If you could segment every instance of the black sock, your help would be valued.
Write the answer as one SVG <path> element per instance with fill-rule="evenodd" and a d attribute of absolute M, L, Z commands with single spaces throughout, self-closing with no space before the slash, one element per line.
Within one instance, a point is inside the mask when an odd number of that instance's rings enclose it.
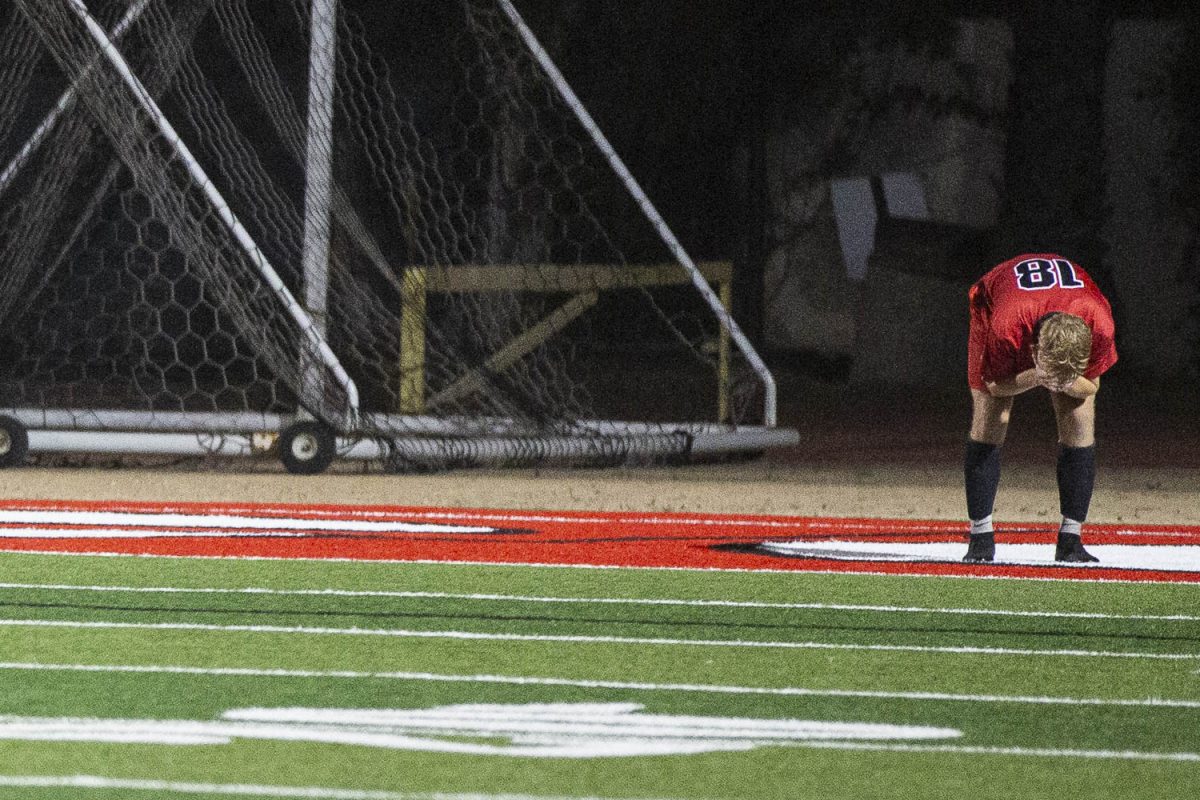
<path fill-rule="evenodd" d="M 1081 522 L 1086 520 L 1093 491 L 1095 475 L 1095 446 L 1083 447 L 1071 447 L 1060 445 L 1057 466 L 1057 478 L 1060 501 L 1060 512 L 1064 518 Z"/>
<path fill-rule="evenodd" d="M 1000 477 L 1000 446 L 968 439 L 964 459 L 964 471 L 968 516 L 969 520 L 982 520 L 992 514 Z"/>

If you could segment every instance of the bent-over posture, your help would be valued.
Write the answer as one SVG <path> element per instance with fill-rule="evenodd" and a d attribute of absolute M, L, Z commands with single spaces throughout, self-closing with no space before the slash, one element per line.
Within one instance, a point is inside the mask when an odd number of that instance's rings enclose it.
<path fill-rule="evenodd" d="M 1062 518 L 1055 554 L 1056 561 L 1073 562 L 1098 561 L 1082 547 L 1081 526 L 1086 519 L 1094 486 L 1095 466 L 1094 442 L 1095 400 L 1101 377 L 1117 360 L 1111 306 L 1089 276 L 1076 264 L 1056 254 L 1023 254 L 997 265 L 972 286 L 969 293 L 970 323 L 968 354 L 968 379 L 974 407 L 965 456 L 964 473 L 970 532 L 966 561 L 993 561 L 995 551 L 992 514 L 1000 476 L 1000 449 L 1006 437 L 1014 396 L 1041 386 L 1049 391 L 1057 423 L 1058 442 L 1057 479 Z"/>

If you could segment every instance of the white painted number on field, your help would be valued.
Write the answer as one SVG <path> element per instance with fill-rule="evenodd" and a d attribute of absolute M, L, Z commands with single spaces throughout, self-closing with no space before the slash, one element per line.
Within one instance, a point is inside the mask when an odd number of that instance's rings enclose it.
<path fill-rule="evenodd" d="M 465 704 L 422 709 L 245 708 L 227 711 L 216 721 L 78 718 L 0 717 L 0 740 L 59 741 L 177 745 L 220 745 L 243 739 L 325 743 L 456 754 L 549 758 L 583 758 L 674 755 L 749 750 L 762 746 L 822 743 L 924 741 L 960 738 L 959 730 L 920 726 L 799 720 L 687 716 L 644 713 L 638 703 L 553 703 L 515 705 Z"/>

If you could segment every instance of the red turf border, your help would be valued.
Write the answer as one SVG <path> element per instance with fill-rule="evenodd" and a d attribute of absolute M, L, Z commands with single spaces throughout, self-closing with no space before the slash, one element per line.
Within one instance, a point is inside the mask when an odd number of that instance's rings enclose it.
<path fill-rule="evenodd" d="M 0 500 L 0 550 L 41 552 L 187 556 L 377 560 L 789 571 L 1200 583 L 1200 572 L 1178 572 L 1112 567 L 1029 566 L 935 562 L 851 561 L 836 559 L 783 557 L 751 551 L 757 542 L 829 539 L 881 541 L 965 541 L 963 522 L 950 521 L 639 512 L 545 511 L 376 506 L 98 501 L 42 501 Z M 207 529 L 203 518 L 219 515 L 281 520 L 266 536 L 167 536 L 143 538 L 5 538 L 6 513 L 20 510 L 59 511 L 81 513 L 85 519 L 45 526 L 49 532 L 87 529 L 87 513 L 176 514 L 196 516 L 195 524 L 172 528 L 196 534 Z M 1088 543 L 1200 545 L 1200 525 L 1087 525 Z M 354 520 L 425 522 L 495 527 L 495 533 L 363 534 L 338 529 L 337 522 Z M 999 528 L 998 540 L 1053 543 L 1055 532 L 1051 525 L 1014 525 Z M 329 521 L 330 529 L 297 537 L 298 528 L 286 525 L 288 519 Z"/>

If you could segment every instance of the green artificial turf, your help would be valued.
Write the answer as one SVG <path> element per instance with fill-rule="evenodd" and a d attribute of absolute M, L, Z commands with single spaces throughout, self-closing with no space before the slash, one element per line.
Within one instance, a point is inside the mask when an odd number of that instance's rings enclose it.
<path fill-rule="evenodd" d="M 1200 782 L 1200 620 L 1197 588 L 1188 585 L 697 571 L 2 554 L 0 563 L 0 797 L 43 798 L 294 796 L 322 797 L 667 798 L 891 798 L 1194 797 Z M 859 743 L 888 749 L 855 749 L 842 740 L 758 746 L 746 751 L 565 759 L 450 753 L 273 739 L 197 745 L 30 740 L 3 725 L 16 717 L 210 721 L 239 708 L 430 709 L 459 704 L 634 703 L 650 715 L 875 723 L 955 729 L 962 735 L 946 740 Z M 80 775 L 103 777 L 116 789 L 35 785 Z M 506 745 L 507 739 L 463 735 L 441 740 Z"/>

